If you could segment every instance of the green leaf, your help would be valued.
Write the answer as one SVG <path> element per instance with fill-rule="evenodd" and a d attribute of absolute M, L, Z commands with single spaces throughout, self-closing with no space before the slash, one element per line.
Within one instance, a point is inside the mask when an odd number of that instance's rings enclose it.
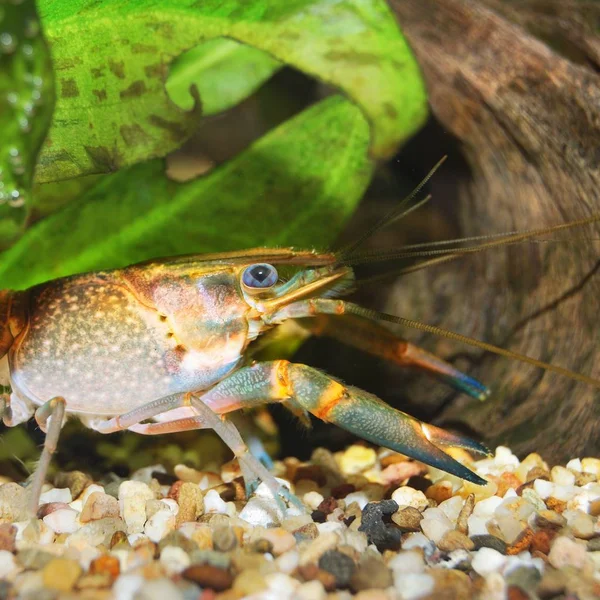
<path fill-rule="evenodd" d="M 53 77 L 50 57 L 40 29 L 34 0 L 25 0 L 21 2 L 0 1 L 0 130 L 1 134 L 0 157 L 0 247 L 17 235 L 27 215 L 27 207 L 29 203 L 36 159 L 50 123 L 54 101 Z"/>
<path fill-rule="evenodd" d="M 420 127 L 426 115 L 425 91 L 418 67 L 384 0 L 347 0 L 339 3 L 328 0 L 258 0 L 247 2 L 238 0 L 79 0 L 40 0 L 41 11 L 57 74 L 58 99 L 53 124 L 39 163 L 38 179 L 42 182 L 117 169 L 152 157 L 163 156 L 180 145 L 190 134 L 198 115 L 184 111 L 169 99 L 165 86 L 169 64 L 183 52 L 207 40 L 225 36 L 258 49 L 279 60 L 342 90 L 365 114 L 372 127 L 372 154 L 376 157 L 389 156 L 403 140 Z M 209 106 L 227 105 L 227 98 L 209 98 Z"/>
<path fill-rule="evenodd" d="M 234 106 L 254 92 L 281 67 L 282 63 L 264 52 L 257 49 L 228 39 L 218 38 L 201 44 L 176 59 L 171 67 L 166 86 L 169 97 L 184 110 L 192 110 L 195 101 L 190 93 L 190 85 L 195 85 L 199 92 L 202 103 L 203 114 L 207 116 L 221 112 Z"/>
<path fill-rule="evenodd" d="M 369 138 L 368 126 L 361 112 L 350 102 L 338 96 L 323 101 L 273 130 L 236 158 L 203 177 L 187 183 L 176 183 L 166 178 L 162 161 L 156 160 L 102 178 L 79 202 L 71 204 L 34 226 L 11 248 L 0 255 L 0 288 L 24 288 L 49 279 L 84 271 L 122 266 L 153 257 L 210 251 L 221 251 L 260 246 L 292 245 L 302 247 L 325 247 L 331 243 L 359 201 L 370 179 L 373 166 L 367 155 Z"/>

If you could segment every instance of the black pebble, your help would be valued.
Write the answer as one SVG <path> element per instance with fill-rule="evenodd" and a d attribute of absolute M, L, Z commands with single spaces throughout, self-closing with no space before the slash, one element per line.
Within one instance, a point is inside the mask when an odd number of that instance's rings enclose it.
<path fill-rule="evenodd" d="M 350 585 L 350 580 L 356 568 L 354 561 L 347 555 L 336 550 L 328 550 L 320 558 L 318 564 L 319 568 L 330 573 L 335 577 L 336 585 L 339 588 L 346 588 Z"/>
<path fill-rule="evenodd" d="M 379 502 L 372 502 L 367 504 L 364 508 L 362 512 L 361 524 L 358 530 L 366 533 L 369 543 L 374 543 L 380 552 L 387 549 L 394 550 L 399 550 L 401 543 L 401 531 L 393 525 L 389 523 L 389 517 L 398 510 L 398 504 L 393 500 L 386 500 Z"/>
<path fill-rule="evenodd" d="M 507 551 L 507 545 L 504 541 L 497 537 L 489 534 L 485 534 L 483 535 L 479 535 L 471 536 L 471 539 L 474 543 L 474 550 L 478 550 L 483 547 L 492 548 L 505 555 Z"/>

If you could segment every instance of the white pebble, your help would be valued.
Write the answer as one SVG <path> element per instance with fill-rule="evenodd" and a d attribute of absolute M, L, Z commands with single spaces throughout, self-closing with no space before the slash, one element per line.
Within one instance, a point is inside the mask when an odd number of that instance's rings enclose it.
<path fill-rule="evenodd" d="M 72 502 L 73 498 L 71 492 L 69 488 L 51 488 L 51 489 L 41 494 L 39 502 L 40 505 L 48 503 L 56 502 L 60 502 L 68 504 Z"/>
<path fill-rule="evenodd" d="M 402 543 L 402 549 L 409 550 L 413 548 L 434 548 L 433 544 L 423 533 L 419 532 L 415 532 L 408 535 L 406 539 Z"/>
<path fill-rule="evenodd" d="M 444 520 L 440 519 L 423 519 L 420 524 L 423 533 L 431 540 L 437 544 L 439 542 L 446 532 L 453 528 L 452 524 L 444 515 Z"/>
<path fill-rule="evenodd" d="M 165 570 L 169 576 L 176 574 L 178 574 L 190 565 L 191 561 L 190 557 L 182 548 L 174 546 L 165 546 L 162 550 L 160 556 L 160 563 L 164 566 Z"/>
<path fill-rule="evenodd" d="M 166 508 L 163 510 L 159 510 L 149 518 L 144 527 L 144 533 L 151 541 L 157 543 L 171 531 L 175 529 L 176 523 L 176 517 L 170 509 Z"/>
<path fill-rule="evenodd" d="M 135 595 L 144 583 L 144 579 L 141 575 L 131 574 L 122 574 L 117 577 L 114 583 L 112 590 L 115 600 L 133 600 Z"/>
<path fill-rule="evenodd" d="M 561 485 L 555 484 L 552 496 L 553 497 L 559 500 L 568 501 L 574 497 L 579 489 L 579 488 L 573 485 Z"/>
<path fill-rule="evenodd" d="M 317 523 L 316 525 L 320 535 L 331 532 L 336 532 L 341 534 L 342 532 L 346 530 L 346 525 L 340 522 L 335 522 L 330 521 L 322 523 Z"/>
<path fill-rule="evenodd" d="M 476 552 L 471 565 L 474 571 L 483 576 L 500 571 L 506 562 L 507 558 L 499 552 L 491 548 L 483 547 Z"/>
<path fill-rule="evenodd" d="M 284 573 L 278 573 L 276 572 L 265 575 L 265 581 L 270 589 L 277 592 L 279 598 L 285 598 L 289 597 L 293 594 L 300 584 L 299 581 Z"/>
<path fill-rule="evenodd" d="M 284 553 L 277 557 L 275 561 L 277 565 L 278 571 L 289 574 L 293 572 L 297 568 L 299 564 L 299 553 L 297 549 L 293 549 Z"/>
<path fill-rule="evenodd" d="M 84 506 L 90 495 L 95 492 L 105 493 L 105 490 L 103 486 L 95 484 L 91 484 L 85 488 L 77 499 L 74 500 L 69 504 L 72 509 L 79 511 L 77 512 L 82 512 Z"/>
<path fill-rule="evenodd" d="M 551 470 L 550 475 L 551 481 L 559 485 L 564 486 L 570 486 L 574 485 L 575 481 L 575 475 L 570 471 L 566 468 L 561 466 L 554 466 Z"/>
<path fill-rule="evenodd" d="M 365 493 L 360 491 L 356 491 L 351 493 L 346 496 L 344 500 L 348 507 L 352 502 L 356 502 L 361 510 L 369 503 L 369 498 Z"/>
<path fill-rule="evenodd" d="M 396 590 L 400 593 L 403 600 L 415 600 L 421 597 L 429 594 L 433 591 L 435 584 L 435 580 L 431 576 L 424 573 L 410 573 L 394 574 L 394 583 Z"/>
<path fill-rule="evenodd" d="M 10 552 L 6 550 L 0 550 L 0 580 L 10 579 L 12 575 L 16 573 L 18 567 L 15 561 L 14 555 Z"/>
<path fill-rule="evenodd" d="M 322 583 L 316 579 L 302 584 L 295 590 L 294 598 L 298 600 L 326 600 L 327 596 L 327 593 Z"/>
<path fill-rule="evenodd" d="M 170 600 L 184 600 L 184 595 L 174 582 L 164 577 L 146 580 L 143 585 L 138 591 L 135 596 L 136 600 L 162 600 L 166 598 Z"/>
<path fill-rule="evenodd" d="M 79 552 L 79 563 L 84 570 L 85 571 L 89 570 L 90 563 L 95 559 L 103 554 L 97 548 L 87 544 L 78 548 Z"/>
<path fill-rule="evenodd" d="M 464 504 L 464 500 L 459 496 L 455 496 L 444 501 L 439 504 L 438 508 L 442 510 L 446 516 L 452 523 L 456 523 L 461 510 Z"/>
<path fill-rule="evenodd" d="M 306 493 L 305 493 L 302 499 L 305 504 L 312 510 L 316 510 L 321 503 L 325 498 L 319 493 L 315 491 L 311 491 Z"/>
<path fill-rule="evenodd" d="M 469 536 L 482 535 L 486 535 L 489 533 L 487 529 L 487 523 L 489 519 L 488 517 L 484 517 L 471 514 L 467 520 L 468 532 Z"/>
<path fill-rule="evenodd" d="M 132 546 L 136 545 L 139 542 L 144 540 L 149 539 L 144 533 L 140 532 L 141 533 L 137 533 L 129 534 L 127 537 L 129 544 Z"/>
<path fill-rule="evenodd" d="M 581 473 L 582 471 L 582 464 L 580 459 L 578 458 L 573 458 L 575 459 L 571 459 L 566 465 L 566 468 Z"/>
<path fill-rule="evenodd" d="M 600 474 L 600 459 L 596 458 L 586 457 L 581 460 L 582 468 L 582 472 L 592 473 L 596 475 L 597 478 Z"/>
<path fill-rule="evenodd" d="M 273 499 L 273 494 L 265 482 L 261 482 L 256 489 L 255 496 L 261 497 L 265 497 Z M 291 485 L 290 482 L 284 479 L 275 477 L 276 481 L 286 488 L 291 489 Z"/>
<path fill-rule="evenodd" d="M 494 459 L 493 457 L 494 462 L 498 465 L 504 465 L 517 467 L 520 462 L 516 456 L 512 452 L 508 447 L 498 446 L 496 449 Z"/>
<path fill-rule="evenodd" d="M 501 503 L 502 505 L 503 499 L 497 496 L 492 496 L 476 503 L 472 515 L 479 517 L 491 517 Z"/>
<path fill-rule="evenodd" d="M 396 573 L 420 573 L 424 571 L 425 567 L 425 563 L 422 552 L 415 550 L 401 550 L 399 553 L 392 557 L 387 566 Z"/>
<path fill-rule="evenodd" d="M 414 489 L 408 486 L 403 486 L 398 488 L 393 492 L 391 497 L 400 507 L 407 506 L 413 507 L 421 511 L 423 511 L 430 505 L 428 500 L 422 491 Z"/>
<path fill-rule="evenodd" d="M 75 533 L 81 526 L 77 521 L 78 513 L 70 508 L 62 508 L 64 509 L 59 509 L 47 515 L 43 518 L 43 522 L 53 531 L 58 534 L 63 533 Z"/>
<path fill-rule="evenodd" d="M 518 520 L 526 520 L 535 511 L 535 507 L 525 499 L 517 496 L 504 499 L 494 512 L 494 516 L 499 517 L 507 517 L 514 518 Z"/>
<path fill-rule="evenodd" d="M 583 512 L 588 513 L 590 509 L 590 498 L 588 493 L 585 490 L 581 492 L 574 495 L 567 503 L 567 510 L 579 510 Z"/>
<path fill-rule="evenodd" d="M 579 569 L 583 568 L 587 560 L 586 551 L 586 546 L 571 539 L 565 536 L 559 536 L 555 538 L 548 555 L 548 559 L 551 565 L 558 569 L 562 568 L 569 565 Z"/>
<path fill-rule="evenodd" d="M 549 481 L 541 479 L 536 479 L 534 482 L 533 487 L 537 494 L 544 500 L 548 498 L 553 495 L 554 489 L 554 484 Z"/>
<path fill-rule="evenodd" d="M 142 532 L 146 521 L 146 501 L 154 498 L 154 494 L 147 484 L 139 481 L 123 481 L 119 487 L 119 497 L 120 513 L 126 524 L 128 533 L 138 533 Z"/>
<path fill-rule="evenodd" d="M 205 513 L 227 514 L 227 509 L 226 502 L 222 500 L 220 496 L 216 490 L 212 489 L 207 491 L 204 497 L 204 501 Z"/>
<path fill-rule="evenodd" d="M 275 503 L 272 497 L 252 497 L 246 504 L 238 516 L 240 518 L 252 525 L 257 526 L 269 527 L 275 525 L 279 525 L 284 519 L 302 514 L 299 508 L 293 505 L 287 508 L 285 515 L 282 511 L 279 505 Z M 206 495 L 205 497 L 205 508 L 206 506 Z"/>

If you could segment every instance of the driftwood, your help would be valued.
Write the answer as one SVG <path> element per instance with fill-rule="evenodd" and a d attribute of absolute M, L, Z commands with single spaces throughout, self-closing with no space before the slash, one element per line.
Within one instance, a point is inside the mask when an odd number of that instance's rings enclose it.
<path fill-rule="evenodd" d="M 463 236 L 536 228 L 585 217 L 600 211 L 600 39 L 594 34 L 600 22 L 600 7 L 594 2 L 536 1 L 514 3 L 489 0 L 389 0 L 422 68 L 427 82 L 432 112 L 443 128 L 456 137 L 471 172 L 461 183 L 456 213 Z M 567 243 L 528 243 L 472 256 L 406 276 L 398 283 L 385 308 L 391 313 L 415 317 L 600 379 L 600 242 L 578 240 Z M 521 454 L 537 450 L 551 462 L 600 452 L 600 390 L 509 360 L 467 348 L 471 360 L 470 371 L 493 386 L 492 399 L 482 404 L 459 396 L 441 409 L 437 423 L 465 423 L 492 445 L 506 443 Z M 600 228 L 594 225 L 567 233 L 570 238 L 600 238 Z M 458 347 L 445 341 L 437 343 L 438 353 L 448 356 Z M 431 337 L 422 343 L 431 347 Z"/>

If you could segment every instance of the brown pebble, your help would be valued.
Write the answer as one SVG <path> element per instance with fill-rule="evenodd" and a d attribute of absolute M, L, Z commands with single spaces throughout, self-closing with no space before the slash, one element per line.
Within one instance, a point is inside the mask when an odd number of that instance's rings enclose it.
<path fill-rule="evenodd" d="M 413 532 L 420 531 L 420 524 L 423 516 L 419 510 L 413 507 L 406 507 L 391 515 L 391 520 L 398 526 L 401 531 L 408 532 Z"/>
<path fill-rule="evenodd" d="M 596 475 L 593 473 L 583 472 L 579 473 L 575 473 L 575 485 L 581 487 L 589 483 L 592 483 L 596 481 Z"/>
<path fill-rule="evenodd" d="M 57 488 L 68 488 L 70 489 L 73 500 L 77 499 L 84 490 L 86 488 L 92 483 L 92 479 L 86 474 L 80 471 L 72 471 L 68 472 L 60 472 L 55 475 L 54 480 L 54 486 Z"/>
<path fill-rule="evenodd" d="M 17 530 L 15 526 L 9 523 L 2 523 L 0 526 L 0 550 L 5 550 L 11 552 L 15 552 L 15 541 Z"/>
<path fill-rule="evenodd" d="M 530 600 L 530 595 L 524 591 L 519 587 L 514 585 L 510 585 L 507 589 L 507 600 Z"/>
<path fill-rule="evenodd" d="M 176 500 L 179 506 L 179 510 L 176 517 L 176 525 L 177 527 L 186 522 L 195 522 L 204 512 L 204 496 L 202 491 L 198 485 L 194 483 L 177 481 L 169 491 L 169 496 Z"/>
<path fill-rule="evenodd" d="M 391 570 L 388 568 L 380 557 L 369 553 L 361 560 L 357 569 L 352 575 L 350 582 L 350 588 L 355 592 L 371 589 L 385 589 L 393 585 L 393 578 Z"/>
<path fill-rule="evenodd" d="M 452 497 L 452 484 L 447 481 L 442 481 L 432 485 L 425 490 L 426 497 L 435 500 L 439 504 L 444 501 Z"/>
<path fill-rule="evenodd" d="M 531 543 L 534 536 L 533 531 L 529 528 L 527 528 L 522 531 L 512 543 L 513 544 L 508 545 L 506 553 L 508 555 L 516 555 L 528 549 Z"/>
<path fill-rule="evenodd" d="M 183 570 L 181 574 L 183 578 L 198 584 L 202 587 L 211 589 L 217 591 L 223 591 L 229 589 L 233 583 L 233 577 L 228 571 L 208 564 L 193 565 Z"/>
<path fill-rule="evenodd" d="M 542 529 L 534 532 L 531 542 L 530 547 L 530 551 L 535 552 L 535 551 L 548 555 L 553 540 L 556 535 L 556 530 L 550 529 Z"/>
<path fill-rule="evenodd" d="M 119 559 L 115 556 L 105 554 L 91 561 L 88 572 L 91 574 L 107 574 L 114 578 L 118 576 L 120 572 L 120 564 Z"/>
<path fill-rule="evenodd" d="M 336 499 L 340 499 L 345 498 L 348 494 L 352 493 L 356 490 L 355 486 L 351 484 L 346 483 L 333 487 L 331 490 L 331 495 Z"/>
<path fill-rule="evenodd" d="M 408 462 L 407 457 L 396 453 L 392 453 L 385 456 L 381 457 L 380 462 L 382 469 L 394 464 Z"/>
<path fill-rule="evenodd" d="M 497 496 L 503 497 L 509 489 L 517 489 L 521 486 L 522 482 L 514 473 L 510 472 L 505 472 L 498 478 L 494 478 L 495 482 L 496 482 L 498 487 L 496 493 Z"/>
<path fill-rule="evenodd" d="M 129 547 L 130 545 L 127 535 L 124 531 L 116 531 L 112 536 L 109 544 L 111 549 L 120 544 L 124 544 Z"/>
<path fill-rule="evenodd" d="M 600 516 L 600 499 L 598 499 L 591 502 L 589 507 L 589 511 L 588 511 L 591 516 Z"/>
<path fill-rule="evenodd" d="M 461 571 L 454 569 L 431 569 L 427 572 L 435 579 L 435 587 L 433 593 L 425 598 L 437 600 L 465 600 L 471 598 L 481 597 L 474 594 L 471 580 L 467 574 Z"/>
<path fill-rule="evenodd" d="M 319 536 L 319 531 L 315 523 L 308 523 L 293 531 L 293 534 L 298 534 L 298 535 L 308 539 L 313 539 Z"/>
<path fill-rule="evenodd" d="M 46 516 L 58 510 L 65 509 L 71 510 L 68 504 L 63 502 L 52 502 L 50 503 L 46 503 L 39 506 L 36 515 L 38 519 L 42 519 Z"/>
<path fill-rule="evenodd" d="M 331 514 L 338 506 L 338 502 L 332 495 L 326 498 L 318 505 L 317 509 L 327 515 Z"/>
<path fill-rule="evenodd" d="M 83 523 L 110 517 L 120 517 L 119 503 L 117 499 L 107 494 L 100 492 L 92 492 L 87 499 L 80 515 L 80 519 Z"/>
<path fill-rule="evenodd" d="M 320 487 L 326 485 L 327 479 L 320 466 L 316 465 L 303 465 L 298 466 L 294 471 L 293 482 L 296 483 L 302 480 L 308 480 L 313 481 Z"/>
<path fill-rule="evenodd" d="M 322 583 L 326 591 L 331 592 L 336 589 L 336 580 L 334 575 L 320 568 L 312 562 L 308 564 L 299 566 L 297 570 L 299 576 L 306 581 L 318 580 Z"/>
<path fill-rule="evenodd" d="M 62 592 L 70 592 L 73 588 L 82 571 L 81 567 L 77 561 L 70 559 L 57 557 L 50 560 L 42 570 L 42 578 L 44 586 Z"/>
<path fill-rule="evenodd" d="M 226 502 L 230 501 L 234 501 L 236 498 L 236 488 L 233 482 L 221 484 L 211 489 L 217 492 L 222 500 Z"/>
<path fill-rule="evenodd" d="M 468 519 L 471 515 L 474 509 L 475 503 L 475 494 L 469 494 L 466 499 L 457 519 L 456 530 L 464 534 L 468 534 Z"/>
<path fill-rule="evenodd" d="M 567 506 L 567 502 L 551 497 L 545 500 L 545 502 L 548 509 L 553 510 L 558 513 L 563 513 Z"/>
<path fill-rule="evenodd" d="M 455 550 L 462 549 L 469 551 L 474 548 L 474 542 L 465 534 L 457 530 L 448 530 L 442 537 L 437 544 L 440 551 L 447 552 L 451 552 Z"/>
<path fill-rule="evenodd" d="M 425 492 L 427 489 L 433 485 L 432 481 L 426 477 L 421 475 L 410 477 L 406 484 L 407 486 L 419 491 Z"/>
<path fill-rule="evenodd" d="M 539 527 L 544 528 L 548 528 L 559 529 L 566 526 L 567 522 L 565 518 L 560 514 L 553 510 L 542 510 L 535 514 L 535 524 Z"/>
<path fill-rule="evenodd" d="M 536 466 L 531 469 L 528 472 L 525 479 L 527 483 L 536 479 L 540 479 L 549 480 L 550 478 L 550 472 L 547 470 L 539 466 Z"/>

